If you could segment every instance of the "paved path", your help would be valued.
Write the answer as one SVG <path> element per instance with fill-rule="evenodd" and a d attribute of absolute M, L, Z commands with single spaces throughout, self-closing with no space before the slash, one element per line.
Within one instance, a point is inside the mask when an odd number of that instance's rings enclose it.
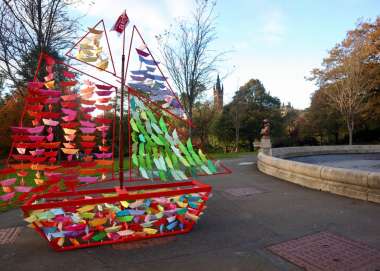
<path fill-rule="evenodd" d="M 11 270 L 129 270 L 193 270 L 197 271 L 210 270 L 302 270 L 265 249 L 271 245 L 320 231 L 327 231 L 354 240 L 363 242 L 374 248 L 380 249 L 380 205 L 364 202 L 304 188 L 265 175 L 257 171 L 253 156 L 244 158 L 225 160 L 225 164 L 233 170 L 233 174 L 229 175 L 207 177 L 202 180 L 213 185 L 214 194 L 208 203 L 208 207 L 204 215 L 190 234 L 147 242 L 146 241 L 59 253 L 52 251 L 42 239 L 31 229 L 23 227 L 20 235 L 13 244 L 0 245 L 0 271 Z M 0 214 L 0 229 L 24 225 L 19 209 Z M 235 192 L 253 192 L 252 196 L 233 196 Z"/>

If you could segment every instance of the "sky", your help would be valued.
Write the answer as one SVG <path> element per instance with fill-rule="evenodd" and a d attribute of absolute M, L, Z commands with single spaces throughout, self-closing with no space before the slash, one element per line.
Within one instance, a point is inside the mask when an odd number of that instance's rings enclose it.
<path fill-rule="evenodd" d="M 380 0 L 233 0 L 218 0 L 216 8 L 216 30 L 218 38 L 212 46 L 212 50 L 229 52 L 225 60 L 219 68 L 221 75 L 229 74 L 223 81 L 225 93 L 224 100 L 225 104 L 229 102 L 238 88 L 252 78 L 261 80 L 265 89 L 285 103 L 290 102 L 295 108 L 303 109 L 309 106 L 311 94 L 317 89 L 313 83 L 305 79 L 313 68 L 318 68 L 323 59 L 334 45 L 344 39 L 347 31 L 354 28 L 359 19 L 373 19 L 380 15 Z M 128 40 L 131 29 L 131 25 L 136 24 L 156 58 L 160 59 L 156 35 L 162 33 L 179 18 L 189 18 L 193 9 L 193 0 L 86 0 L 73 10 L 74 14 L 86 15 L 80 21 L 83 26 L 92 26 L 103 18 L 109 30 L 125 8 L 131 21 L 126 31 Z M 111 47 L 115 60 L 116 67 L 120 67 L 120 62 L 122 39 L 113 32 L 109 34 Z M 211 98 L 211 89 L 206 97 Z M 94 2 L 90 6 L 87 2 Z"/>

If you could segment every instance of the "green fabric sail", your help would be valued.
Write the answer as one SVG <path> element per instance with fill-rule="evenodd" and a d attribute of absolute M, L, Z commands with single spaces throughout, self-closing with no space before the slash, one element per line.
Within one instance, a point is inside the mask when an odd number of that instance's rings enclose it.
<path fill-rule="evenodd" d="M 207 157 L 202 151 L 194 146 L 189 138 L 182 140 L 182 136 L 180 137 L 176 129 L 169 129 L 170 125 L 167 124 L 171 116 L 162 111 L 159 115 L 147 107 L 141 101 L 132 96 L 130 103 L 132 109 L 130 124 L 132 131 L 132 160 L 133 166 L 137 168 L 141 176 L 146 179 L 157 177 L 164 181 L 180 181 L 187 180 L 198 176 L 198 173 L 207 174 L 213 174 L 217 172 L 216 166 Z"/>

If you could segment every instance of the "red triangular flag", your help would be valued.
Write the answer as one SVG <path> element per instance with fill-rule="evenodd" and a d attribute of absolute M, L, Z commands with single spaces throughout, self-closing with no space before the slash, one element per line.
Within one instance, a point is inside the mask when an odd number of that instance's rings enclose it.
<path fill-rule="evenodd" d="M 124 13 L 120 15 L 115 23 L 112 28 L 111 31 L 115 31 L 121 34 L 125 29 L 129 22 L 129 19 L 125 11 L 124 12 Z"/>

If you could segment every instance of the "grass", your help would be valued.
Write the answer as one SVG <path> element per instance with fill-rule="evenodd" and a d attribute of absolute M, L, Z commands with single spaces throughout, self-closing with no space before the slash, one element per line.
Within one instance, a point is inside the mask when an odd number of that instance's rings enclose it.
<path fill-rule="evenodd" d="M 210 158 L 215 159 L 223 159 L 234 158 L 238 158 L 245 155 L 253 155 L 257 153 L 255 152 L 231 152 L 227 153 L 211 153 L 209 154 Z"/>

